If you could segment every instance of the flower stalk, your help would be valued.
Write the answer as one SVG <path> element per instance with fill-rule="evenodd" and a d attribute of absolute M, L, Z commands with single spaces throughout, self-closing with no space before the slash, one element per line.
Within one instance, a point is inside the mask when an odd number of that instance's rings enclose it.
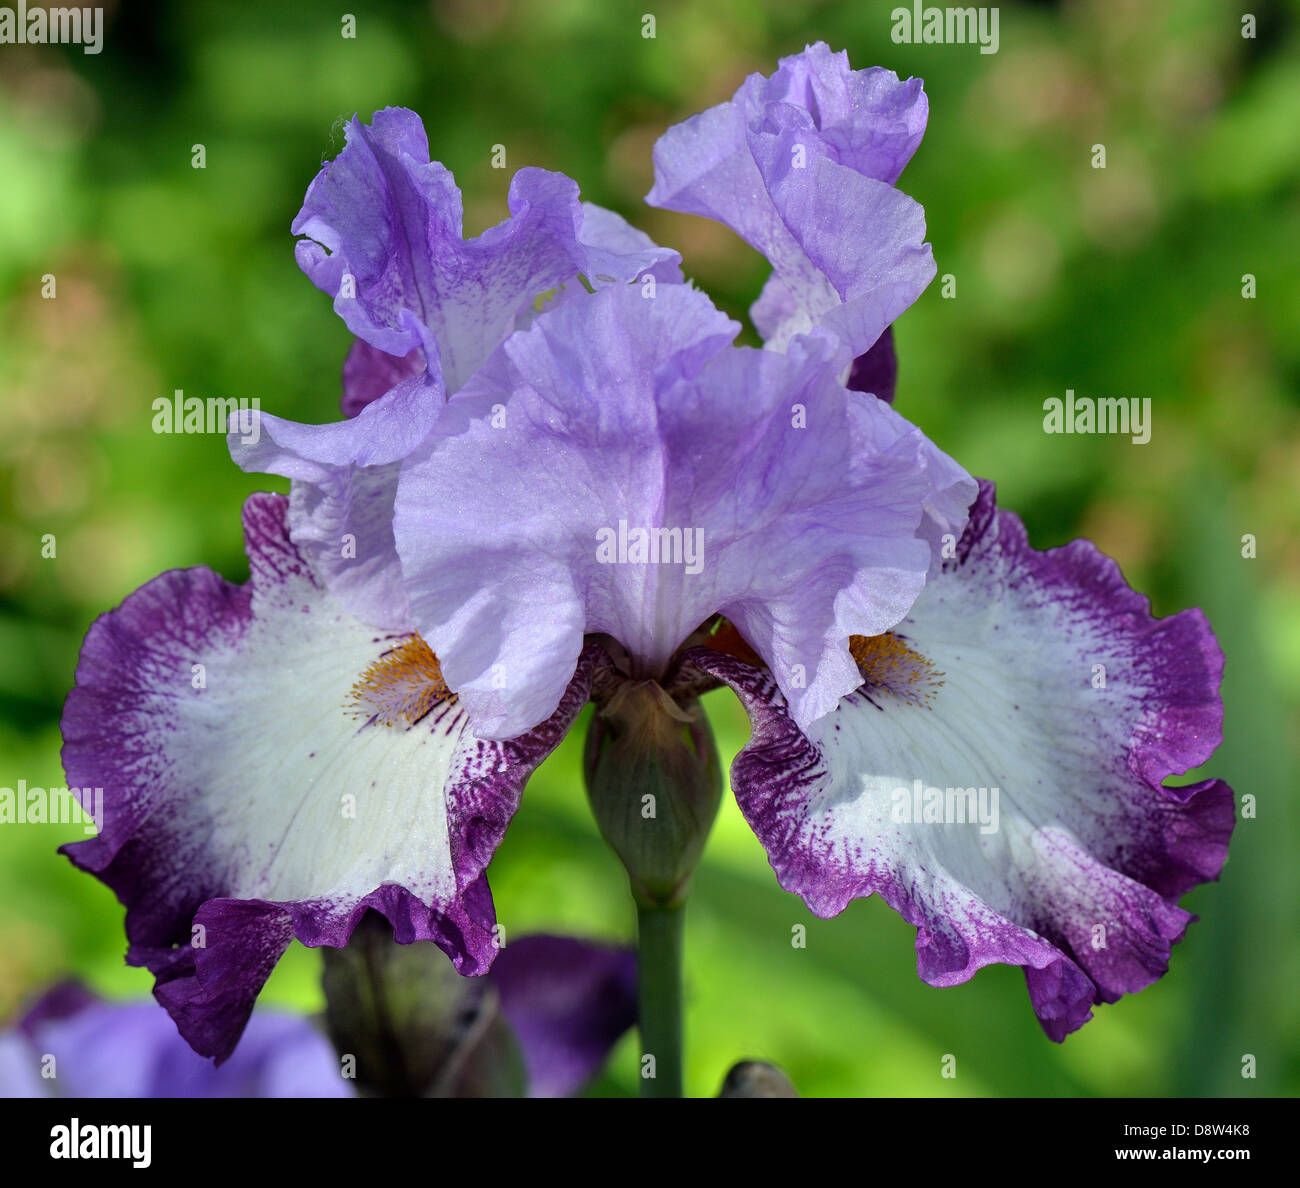
<path fill-rule="evenodd" d="M 638 929 L 638 1016 L 642 1050 L 641 1093 L 642 1098 L 680 1098 L 683 1094 L 683 1049 L 682 970 L 685 903 L 666 906 L 640 902 L 637 907 Z"/>
<path fill-rule="evenodd" d="M 653 681 L 625 681 L 600 703 L 588 734 L 584 766 L 589 799 L 600 830 L 625 866 L 638 915 L 638 1008 L 642 1047 L 642 1097 L 680 1097 L 682 1093 L 682 965 L 685 904 L 692 876 L 718 810 L 723 783 L 712 731 L 698 701 L 679 703 Z"/>

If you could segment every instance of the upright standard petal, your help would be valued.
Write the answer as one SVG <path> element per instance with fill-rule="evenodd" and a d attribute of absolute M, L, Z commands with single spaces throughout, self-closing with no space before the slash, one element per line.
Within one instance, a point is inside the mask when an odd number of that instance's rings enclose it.
<path fill-rule="evenodd" d="M 654 147 L 656 181 L 646 200 L 652 205 L 713 218 L 729 226 L 769 259 L 774 271 L 750 314 L 769 346 L 783 351 L 793 337 L 818 326 L 837 334 L 853 357 L 866 353 L 885 330 L 922 292 L 936 273 L 920 206 L 893 185 L 921 139 L 929 109 L 919 79 L 903 81 L 881 68 L 851 71 L 845 53 L 833 54 L 822 42 L 784 60 L 771 79 L 751 74 L 732 99 L 671 128 Z"/>
<path fill-rule="evenodd" d="M 994 508 L 992 486 L 984 484 L 959 548 L 892 633 L 852 642 L 863 683 L 826 719 L 800 731 L 769 675 L 738 660 L 699 648 L 691 658 L 738 691 L 750 714 L 754 734 L 731 770 L 736 796 L 783 884 L 823 917 L 839 913 L 851 899 L 876 893 L 916 927 L 919 976 L 933 986 L 960 984 L 991 962 L 1024 966 L 1033 1006 L 1046 1033 L 1058 1042 L 1090 1018 L 1092 1006 L 1144 988 L 1166 972 L 1171 948 L 1192 918 L 1176 904 L 1183 891 L 1219 875 L 1234 820 L 1232 790 L 1217 778 L 1170 788 L 1163 781 L 1207 760 L 1221 736 L 1221 651 L 1199 610 L 1154 621 L 1146 599 L 1128 588 L 1115 564 L 1084 540 L 1044 553 L 1031 550 L 1019 519 Z"/>
<path fill-rule="evenodd" d="M 605 246 L 621 219 L 597 208 L 593 248 L 583 241 L 584 212 L 576 184 L 563 175 L 534 168 L 521 169 L 512 180 L 508 198 L 510 218 L 473 239 L 463 239 L 461 195 L 448 169 L 430 159 L 426 134 L 416 113 L 389 107 L 376 113 L 369 127 L 355 118 L 346 126 L 347 147 L 313 180 L 292 230 L 303 237 L 296 248 L 299 264 L 317 287 L 334 297 L 335 308 L 355 335 L 386 354 L 400 358 L 419 348 L 425 352 L 431 369 L 439 371 L 448 392 L 456 392 L 512 328 L 516 316 L 540 294 L 592 270 L 605 281 L 623 281 L 676 260 L 676 253 L 657 247 L 645 237 L 621 237 L 611 251 Z"/>
<path fill-rule="evenodd" d="M 572 297 L 511 338 L 455 401 L 457 411 L 402 468 L 394 528 L 414 621 L 442 659 L 446 676 L 484 737 L 508 737 L 550 716 L 568 684 L 587 634 L 607 634 L 626 650 L 630 675 L 658 680 L 691 633 L 717 612 L 734 620 L 772 667 L 801 722 L 828 712 L 859 683 L 847 645 L 850 635 L 884 631 L 904 615 L 925 581 L 931 549 L 919 536 L 932 516 L 960 533 L 975 482 L 885 404 L 851 395 L 837 382 L 838 354 L 830 343 L 809 339 L 784 355 L 730 346 L 738 328 L 694 289 L 664 285 L 652 299 L 627 286 Z"/>
<path fill-rule="evenodd" d="M 63 847 L 73 862 L 107 882 L 127 907 L 128 960 L 154 971 L 157 995 L 195 1050 L 221 1060 L 231 1053 L 266 977 L 292 939 L 341 947 L 367 908 L 385 915 L 400 941 L 433 940 L 467 973 L 483 972 L 494 956 L 492 903 L 483 872 L 511 817 L 528 775 L 561 738 L 587 697 L 583 668 L 553 717 L 536 731 L 505 745 L 479 741 L 441 677 L 436 657 L 418 635 L 383 635 L 345 613 L 321 585 L 286 535 L 284 497 L 254 495 L 243 512 L 251 581 L 238 588 L 205 569 L 171 571 L 153 580 L 91 626 L 63 718 L 65 768 L 71 786 L 103 790 L 103 829 L 97 837 Z"/>
<path fill-rule="evenodd" d="M 635 278 L 653 277 L 657 282 L 680 283 L 683 279 L 677 253 L 656 246 L 645 233 L 631 226 L 619 214 L 584 201 L 578 239 L 580 247 L 581 272 L 593 287 Z M 400 358 L 388 354 L 363 339 L 357 339 L 344 362 L 342 410 L 346 417 L 356 416 L 361 409 L 407 379 L 425 370 L 425 353 L 419 346 Z M 524 305 L 511 328 L 522 328 L 536 311 L 533 305 Z"/>
<path fill-rule="evenodd" d="M 344 365 L 343 411 L 350 420 L 327 426 L 305 426 L 264 415 L 258 434 L 229 434 L 233 458 L 243 469 L 291 477 L 290 536 L 344 607 L 370 624 L 396 631 L 410 627 L 390 530 L 397 461 L 425 436 L 448 396 L 455 393 L 546 292 L 586 277 L 592 285 L 622 283 L 644 275 L 666 281 L 681 280 L 677 253 L 658 247 L 614 213 L 578 201 L 578 186 L 563 175 L 530 168 L 516 173 L 509 190 L 510 218 L 475 238 L 463 239 L 461 196 L 448 169 L 431 159 L 419 116 L 402 108 L 381 109 L 368 127 L 355 119 L 346 126 L 347 146 L 313 181 L 294 226 L 299 264 L 317 286 L 334 297 L 335 308 L 358 338 Z"/>

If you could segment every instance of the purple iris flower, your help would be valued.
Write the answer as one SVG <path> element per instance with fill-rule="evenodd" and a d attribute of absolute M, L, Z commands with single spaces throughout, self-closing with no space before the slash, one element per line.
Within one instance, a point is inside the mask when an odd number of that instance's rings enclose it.
<path fill-rule="evenodd" d="M 250 582 L 236 587 L 205 568 L 169 571 L 146 584 L 89 630 L 63 717 L 64 767 L 77 788 L 104 788 L 104 827 L 97 837 L 63 847 L 72 861 L 110 885 L 127 907 L 128 960 L 156 973 L 156 994 L 196 1050 L 219 1059 L 229 1056 L 264 981 L 292 940 L 342 947 L 368 908 L 388 918 L 400 943 L 432 939 L 468 974 L 485 971 L 497 952 L 493 906 L 484 873 L 532 771 L 561 739 L 587 699 L 582 674 L 549 721 L 509 742 L 487 742 L 473 736 L 462 707 L 443 682 L 435 656 L 418 636 L 386 634 L 350 616 L 329 593 L 288 537 L 284 496 L 252 495 L 243 509 Z"/>
<path fill-rule="evenodd" d="M 350 128 L 347 148 L 316 177 L 297 222 L 300 263 L 359 338 L 344 368 L 346 421 L 313 427 L 265 417 L 259 443 L 231 442 L 240 465 L 290 477 L 291 496 L 253 495 L 244 510 L 251 581 L 236 588 L 205 569 L 164 573 L 91 627 L 63 722 L 69 784 L 106 790 L 102 835 L 65 849 L 126 902 L 130 960 L 154 970 L 159 998 L 200 1053 L 229 1056 L 265 979 L 290 941 L 341 946 L 367 909 L 386 915 L 399 941 L 434 940 L 465 973 L 482 973 L 496 956 L 486 870 L 530 776 L 593 696 L 603 706 L 617 687 L 655 687 L 680 704 L 724 683 L 746 704 L 754 735 L 732 768 L 732 788 L 783 884 L 823 916 L 876 892 L 916 927 L 920 975 L 935 986 L 960 982 L 991 961 L 1024 966 L 1038 1018 L 1054 1040 L 1083 1024 L 1092 1007 L 1159 978 L 1189 919 L 1176 898 L 1220 871 L 1233 821 L 1232 791 L 1217 779 L 1172 789 L 1163 780 L 1206 760 L 1221 736 L 1219 647 L 1199 611 L 1160 621 L 1086 541 L 1040 554 L 991 494 L 868 388 L 892 387 L 890 326 L 935 274 L 920 207 L 893 186 L 923 133 L 927 105 L 918 81 L 859 70 L 818 44 L 660 140 L 651 202 L 724 220 L 769 257 L 774 272 L 752 312 L 766 349 L 736 347 L 737 325 L 682 279 L 675 258 L 610 213 L 582 205 L 567 178 L 525 169 L 511 186 L 511 219 L 475 240 L 461 238 L 459 197 L 412 114 L 390 109 Z"/>
<path fill-rule="evenodd" d="M 574 1095 L 603 1067 L 612 1049 L 636 1020 L 636 957 L 625 947 L 599 945 L 575 938 L 537 934 L 520 937 L 502 948 L 488 975 L 500 995 L 501 1009 L 522 1051 L 530 1097 L 564 1097 Z"/>
<path fill-rule="evenodd" d="M 113 1002 L 102 1000 L 76 984 L 63 984 L 48 991 L 12 1030 L 0 1035 L 0 1097 L 349 1097 L 353 1092 L 326 1037 L 304 1018 L 260 1009 L 249 1022 L 237 1053 L 219 1068 L 195 1053 L 180 1037 L 170 1019 L 153 1002 Z"/>
<path fill-rule="evenodd" d="M 992 962 L 1024 966 L 1035 1010 L 1047 1034 L 1058 1041 L 1089 1019 L 1091 1006 L 1143 988 L 1166 971 L 1170 949 L 1192 917 L 1176 905 L 1181 893 L 1219 874 L 1234 822 L 1233 791 L 1219 779 L 1169 789 L 1163 780 L 1206 761 L 1222 738 L 1221 651 L 1203 614 L 1190 610 L 1158 623 L 1112 562 L 1084 540 L 1043 554 L 1030 549 L 1018 518 L 995 509 L 992 484 L 983 483 L 964 533 L 939 550 L 944 562 L 903 620 L 889 633 L 851 641 L 864 683 L 810 727 L 761 663 L 696 652 L 700 665 L 735 688 L 750 714 L 754 735 L 732 769 L 733 788 L 785 888 L 801 895 L 817 915 L 834 916 L 854 898 L 877 893 L 917 928 L 918 972 L 933 986 L 957 984 Z M 821 43 L 783 61 L 771 79 L 752 74 L 731 99 L 668 130 L 655 147 L 656 182 L 647 202 L 723 221 L 766 255 L 774 271 L 750 315 L 771 349 L 784 349 L 792 336 L 811 327 L 839 336 L 856 358 L 846 384 L 892 401 L 897 365 L 891 335 L 878 333 L 934 276 L 919 209 L 892 187 L 921 140 L 929 109 L 920 82 L 877 69 L 856 71 Z"/>
<path fill-rule="evenodd" d="M 355 1084 L 342 1074 L 340 1061 L 323 1032 L 306 1018 L 261 1008 L 251 1016 L 236 1052 L 218 1067 L 193 1051 L 154 1002 L 106 1002 L 77 983 L 63 983 L 48 990 L 9 1032 L 0 1033 L 0 1097 L 352 1097 Z M 499 995 L 501 1011 L 521 1050 L 530 1097 L 566 1097 L 578 1092 L 603 1065 L 614 1045 L 635 1021 L 635 955 L 628 949 L 594 944 L 575 938 L 539 934 L 522 937 L 503 948 L 488 977 Z"/>

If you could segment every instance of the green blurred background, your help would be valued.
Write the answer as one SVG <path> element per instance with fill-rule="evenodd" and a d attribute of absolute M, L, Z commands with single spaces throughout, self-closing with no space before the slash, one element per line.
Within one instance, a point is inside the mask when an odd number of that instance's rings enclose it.
<path fill-rule="evenodd" d="M 1161 983 L 1112 1007 L 1059 1047 L 1041 1035 L 1017 969 L 989 968 L 964 987 L 935 991 L 917 981 L 911 929 L 875 899 L 821 922 L 780 889 L 733 803 L 725 806 L 695 888 L 688 921 L 688 1091 L 712 1095 L 732 1061 L 753 1056 L 781 1063 L 805 1095 L 1256 1095 L 1294 1092 L 1300 1083 L 1295 747 L 1300 681 L 1300 15 L 1293 5 L 1255 1 L 1256 37 L 1242 37 L 1242 6 L 1210 0 L 1118 0 L 1000 7 L 1000 49 L 891 43 L 890 3 L 438 0 L 434 3 L 107 3 L 105 52 L 0 45 L 0 785 L 61 785 L 58 718 L 87 624 L 161 569 L 202 564 L 244 579 L 238 508 L 247 491 L 285 484 L 239 473 L 219 436 L 155 436 L 150 401 L 182 387 L 188 395 L 260 397 L 263 409 L 311 422 L 335 418 L 347 330 L 294 264 L 289 224 L 316 169 L 342 146 L 340 119 L 397 103 L 423 113 L 434 156 L 452 167 L 466 195 L 466 232 L 475 234 L 505 216 L 508 176 L 524 164 L 560 170 L 683 255 L 688 274 L 742 318 L 765 276 L 765 264 L 724 227 L 643 207 L 654 140 L 670 123 L 729 96 L 745 75 L 822 38 L 859 65 L 923 76 L 932 107 L 928 133 L 902 184 L 924 204 L 939 271 L 957 278 L 953 300 L 936 283 L 896 327 L 902 371 L 897 406 L 974 473 L 993 478 L 1040 548 L 1089 535 L 1164 614 L 1204 606 L 1226 651 L 1226 741 L 1207 769 L 1256 799 L 1257 818 L 1240 823 L 1223 879 L 1183 901 L 1199 915 Z M 0 1017 L 54 977 L 75 973 L 109 995 L 146 996 L 150 977 L 123 964 L 122 911 L 109 891 L 53 853 L 75 828 L 0 825 Z M 542 929 L 629 939 L 634 921 L 621 872 L 587 817 L 573 736 L 536 776 L 490 874 L 507 935 Z M 1042 401 L 1071 387 L 1081 395 L 1151 397 L 1152 441 L 1043 434 Z M 273 976 L 263 1002 L 317 1009 L 318 955 L 296 946 Z M 726 757 L 745 742 L 745 721 L 728 694 L 709 695 Z M 635 1093 L 637 1048 L 629 1036 L 596 1092 Z M 339 7 L 356 15 L 356 39 L 342 38 Z M 507 147 L 508 171 L 490 168 L 495 144 Z M 944 1054 L 957 1056 L 956 1080 L 939 1077 Z M 57 276 L 57 300 L 40 297 L 45 273 Z M 1242 558 L 1242 534 L 1256 535 L 1258 557 Z M 44 533 L 56 534 L 57 559 L 41 557 Z M 791 947 L 794 925 L 807 925 L 807 948 Z M 1243 1055 L 1257 1057 L 1257 1079 L 1242 1078 Z M 1106 169 L 1090 167 L 1096 143 L 1107 146 Z M 202 143 L 207 168 L 191 168 L 192 146 Z"/>

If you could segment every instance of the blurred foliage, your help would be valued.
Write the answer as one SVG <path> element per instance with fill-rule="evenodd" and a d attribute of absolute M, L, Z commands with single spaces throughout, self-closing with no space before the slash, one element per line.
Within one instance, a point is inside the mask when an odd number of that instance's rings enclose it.
<path fill-rule="evenodd" d="M 817 39 L 927 83 L 930 129 L 902 184 L 924 204 L 940 273 L 956 277 L 955 300 L 933 285 L 897 327 L 902 372 L 897 406 L 975 473 L 994 478 L 1040 548 L 1086 534 L 1112 555 L 1160 614 L 1204 606 L 1226 651 L 1226 741 L 1208 769 L 1257 800 L 1257 818 L 1240 823 L 1224 879 L 1185 898 L 1200 916 L 1159 984 L 1109 1008 L 1060 1047 L 1040 1035 L 1018 970 L 992 968 L 959 989 L 931 990 L 915 978 L 913 930 L 875 899 L 822 922 L 777 887 L 760 848 L 728 800 L 698 878 L 688 923 L 688 1090 L 712 1095 L 733 1062 L 751 1056 L 783 1065 L 805 1095 L 1276 1094 L 1299 1086 L 1295 743 L 1300 689 L 1300 11 L 1276 0 L 1253 2 L 1258 35 L 1242 37 L 1241 6 L 1215 0 L 1100 0 L 1000 7 L 1000 49 L 892 44 L 888 3 L 734 0 L 719 3 L 467 0 L 350 0 L 358 36 L 344 40 L 334 9 L 294 1 L 108 4 L 105 50 L 0 46 L 0 784 L 62 785 L 57 718 L 90 620 L 163 568 L 203 564 L 243 580 L 238 507 L 247 491 L 284 484 L 237 471 L 218 436 L 155 436 L 150 401 L 168 393 L 259 397 L 266 410 L 313 422 L 335 417 L 347 330 L 295 266 L 289 224 L 317 167 L 341 147 L 340 119 L 397 103 L 423 113 L 433 149 L 465 189 L 468 233 L 504 218 L 509 173 L 526 164 L 556 169 L 684 255 L 689 274 L 742 318 L 766 274 L 762 260 L 721 226 L 644 207 L 654 139 L 672 122 L 729 96 L 744 76 Z M 106 993 L 146 995 L 149 975 L 124 967 L 121 910 L 110 893 L 53 853 L 70 829 L 0 826 L 0 1014 L 54 976 L 75 971 Z M 500 916 L 509 933 L 545 929 L 629 938 L 633 919 L 621 872 L 589 820 L 579 781 L 579 739 L 573 736 L 535 778 L 491 872 Z M 1041 401 L 1068 388 L 1093 396 L 1150 396 L 1153 440 L 1044 435 Z M 318 1008 L 318 955 L 295 947 L 271 980 L 265 1000 Z M 747 726 L 732 698 L 710 694 L 724 755 L 743 745 Z M 598 1092 L 635 1092 L 635 1041 L 627 1039 Z M 958 1078 L 939 1078 L 944 1053 L 957 1055 Z M 509 171 L 490 168 L 495 144 L 507 146 Z M 1243 1054 L 1258 1057 L 1258 1080 L 1242 1079 Z M 1258 558 L 1242 559 L 1242 534 L 1257 535 Z M 57 277 L 57 300 L 41 299 L 43 275 Z M 56 535 L 57 559 L 41 557 L 44 533 Z M 807 925 L 807 948 L 791 947 L 793 925 Z M 206 146 L 206 169 L 191 168 L 193 145 Z M 1108 150 L 1104 171 L 1089 164 L 1096 143 Z M 654 11 L 657 37 L 641 36 L 645 11 Z M 1256 276 L 1258 297 L 1242 298 L 1244 274 Z"/>

